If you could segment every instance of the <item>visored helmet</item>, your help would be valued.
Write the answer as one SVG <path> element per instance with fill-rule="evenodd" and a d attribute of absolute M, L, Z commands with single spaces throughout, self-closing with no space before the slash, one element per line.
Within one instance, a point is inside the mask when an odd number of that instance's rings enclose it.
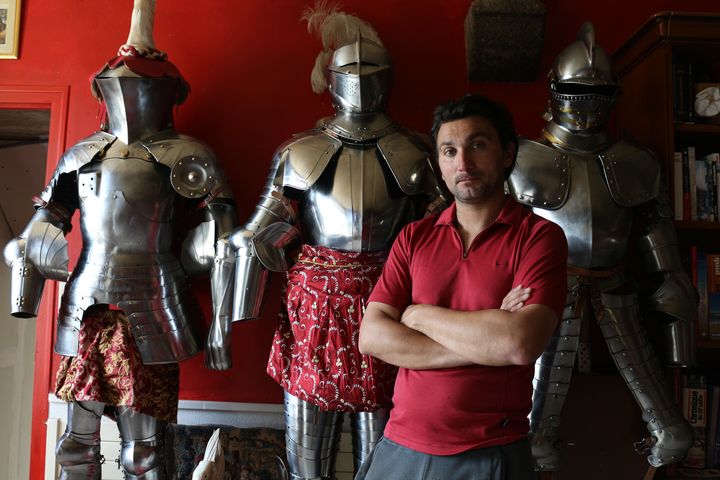
<path fill-rule="evenodd" d="M 334 105 L 341 111 L 355 113 L 375 112 L 384 109 L 387 103 L 391 82 L 391 65 L 389 56 L 378 35 L 369 23 L 357 17 L 338 10 L 336 6 L 320 0 L 314 8 L 307 9 L 302 16 L 308 23 L 308 29 L 320 36 L 324 49 L 317 57 L 311 77 L 313 90 L 317 93 L 322 93 L 327 88 L 332 96 Z"/>
<path fill-rule="evenodd" d="M 581 130 L 591 132 L 602 130 L 606 125 L 609 115 L 620 92 L 620 89 L 612 72 L 610 60 L 605 52 L 595 41 L 595 33 L 593 23 L 587 22 L 581 26 L 576 41 L 563 50 L 557 58 L 549 75 L 550 107 L 553 121 L 571 131 Z"/>
<path fill-rule="evenodd" d="M 340 47 L 334 51 L 327 69 L 329 91 L 337 108 L 344 111 L 355 112 L 372 112 L 384 109 L 387 105 L 388 93 L 392 82 L 390 60 L 385 48 L 374 42 L 362 37 L 358 34 L 356 41 Z"/>

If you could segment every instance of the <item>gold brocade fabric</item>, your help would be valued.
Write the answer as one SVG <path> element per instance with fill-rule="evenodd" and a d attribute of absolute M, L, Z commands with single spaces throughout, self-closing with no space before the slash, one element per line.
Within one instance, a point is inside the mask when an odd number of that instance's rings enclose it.
<path fill-rule="evenodd" d="M 177 403 L 179 391 L 179 367 L 177 363 L 157 365 L 144 365 L 131 333 L 128 320 L 123 312 L 115 310 L 95 310 L 86 313 L 80 328 L 78 356 L 63 358 L 57 373 L 55 394 L 64 401 L 97 401 L 113 406 L 127 406 L 139 412 L 167 422 L 174 422 L 177 415 Z"/>

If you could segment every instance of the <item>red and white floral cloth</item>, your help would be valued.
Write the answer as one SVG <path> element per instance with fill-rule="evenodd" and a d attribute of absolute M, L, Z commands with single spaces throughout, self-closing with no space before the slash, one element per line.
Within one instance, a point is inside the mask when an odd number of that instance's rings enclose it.
<path fill-rule="evenodd" d="M 325 410 L 350 412 L 373 411 L 391 402 L 397 368 L 360 353 L 358 347 L 359 328 L 369 294 L 379 278 L 387 252 L 362 253 L 337 251 L 323 247 L 304 245 L 296 263 L 287 273 L 287 282 L 283 296 L 285 308 L 273 340 L 267 371 L 286 391 Z"/>
<path fill-rule="evenodd" d="M 56 378 L 56 396 L 65 401 L 97 401 L 113 406 L 129 406 L 134 410 L 167 422 L 176 421 L 179 389 L 179 367 L 177 363 L 157 365 L 144 365 L 131 334 L 128 319 L 122 311 L 101 309 L 87 311 L 80 328 L 78 356 L 72 357 L 63 357 Z"/>

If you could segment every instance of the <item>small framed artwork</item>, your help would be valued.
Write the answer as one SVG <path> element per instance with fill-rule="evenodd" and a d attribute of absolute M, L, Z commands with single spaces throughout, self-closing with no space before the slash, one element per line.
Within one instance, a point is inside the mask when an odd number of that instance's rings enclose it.
<path fill-rule="evenodd" d="M 20 8 L 21 0 L 0 0 L 0 59 L 18 59 L 20 15 Z"/>

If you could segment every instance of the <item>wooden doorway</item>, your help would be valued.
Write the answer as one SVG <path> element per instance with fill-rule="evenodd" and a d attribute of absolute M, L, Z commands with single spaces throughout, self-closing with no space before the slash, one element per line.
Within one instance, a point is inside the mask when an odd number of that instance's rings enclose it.
<path fill-rule="evenodd" d="M 35 322 L 34 369 L 32 393 L 32 406 L 30 444 L 30 461 L 29 476 L 30 480 L 43 479 L 44 473 L 46 434 L 46 422 L 48 415 L 48 394 L 52 387 L 51 366 L 55 316 L 57 309 L 57 286 L 52 281 L 46 286 L 44 296 L 37 319 L 24 320 Z M 0 111 L 49 111 L 47 142 L 47 157 L 45 161 L 43 184 L 48 180 L 64 150 L 66 133 L 69 87 L 65 86 L 0 86 Z M 18 202 L 26 201 L 37 192 L 27 192 L 27 197 L 17 198 Z M 12 182 L 12 178 L 0 178 L 1 182 Z M 4 116 L 6 122 L 12 117 Z M 1 304 L 0 308 L 9 308 Z"/>

